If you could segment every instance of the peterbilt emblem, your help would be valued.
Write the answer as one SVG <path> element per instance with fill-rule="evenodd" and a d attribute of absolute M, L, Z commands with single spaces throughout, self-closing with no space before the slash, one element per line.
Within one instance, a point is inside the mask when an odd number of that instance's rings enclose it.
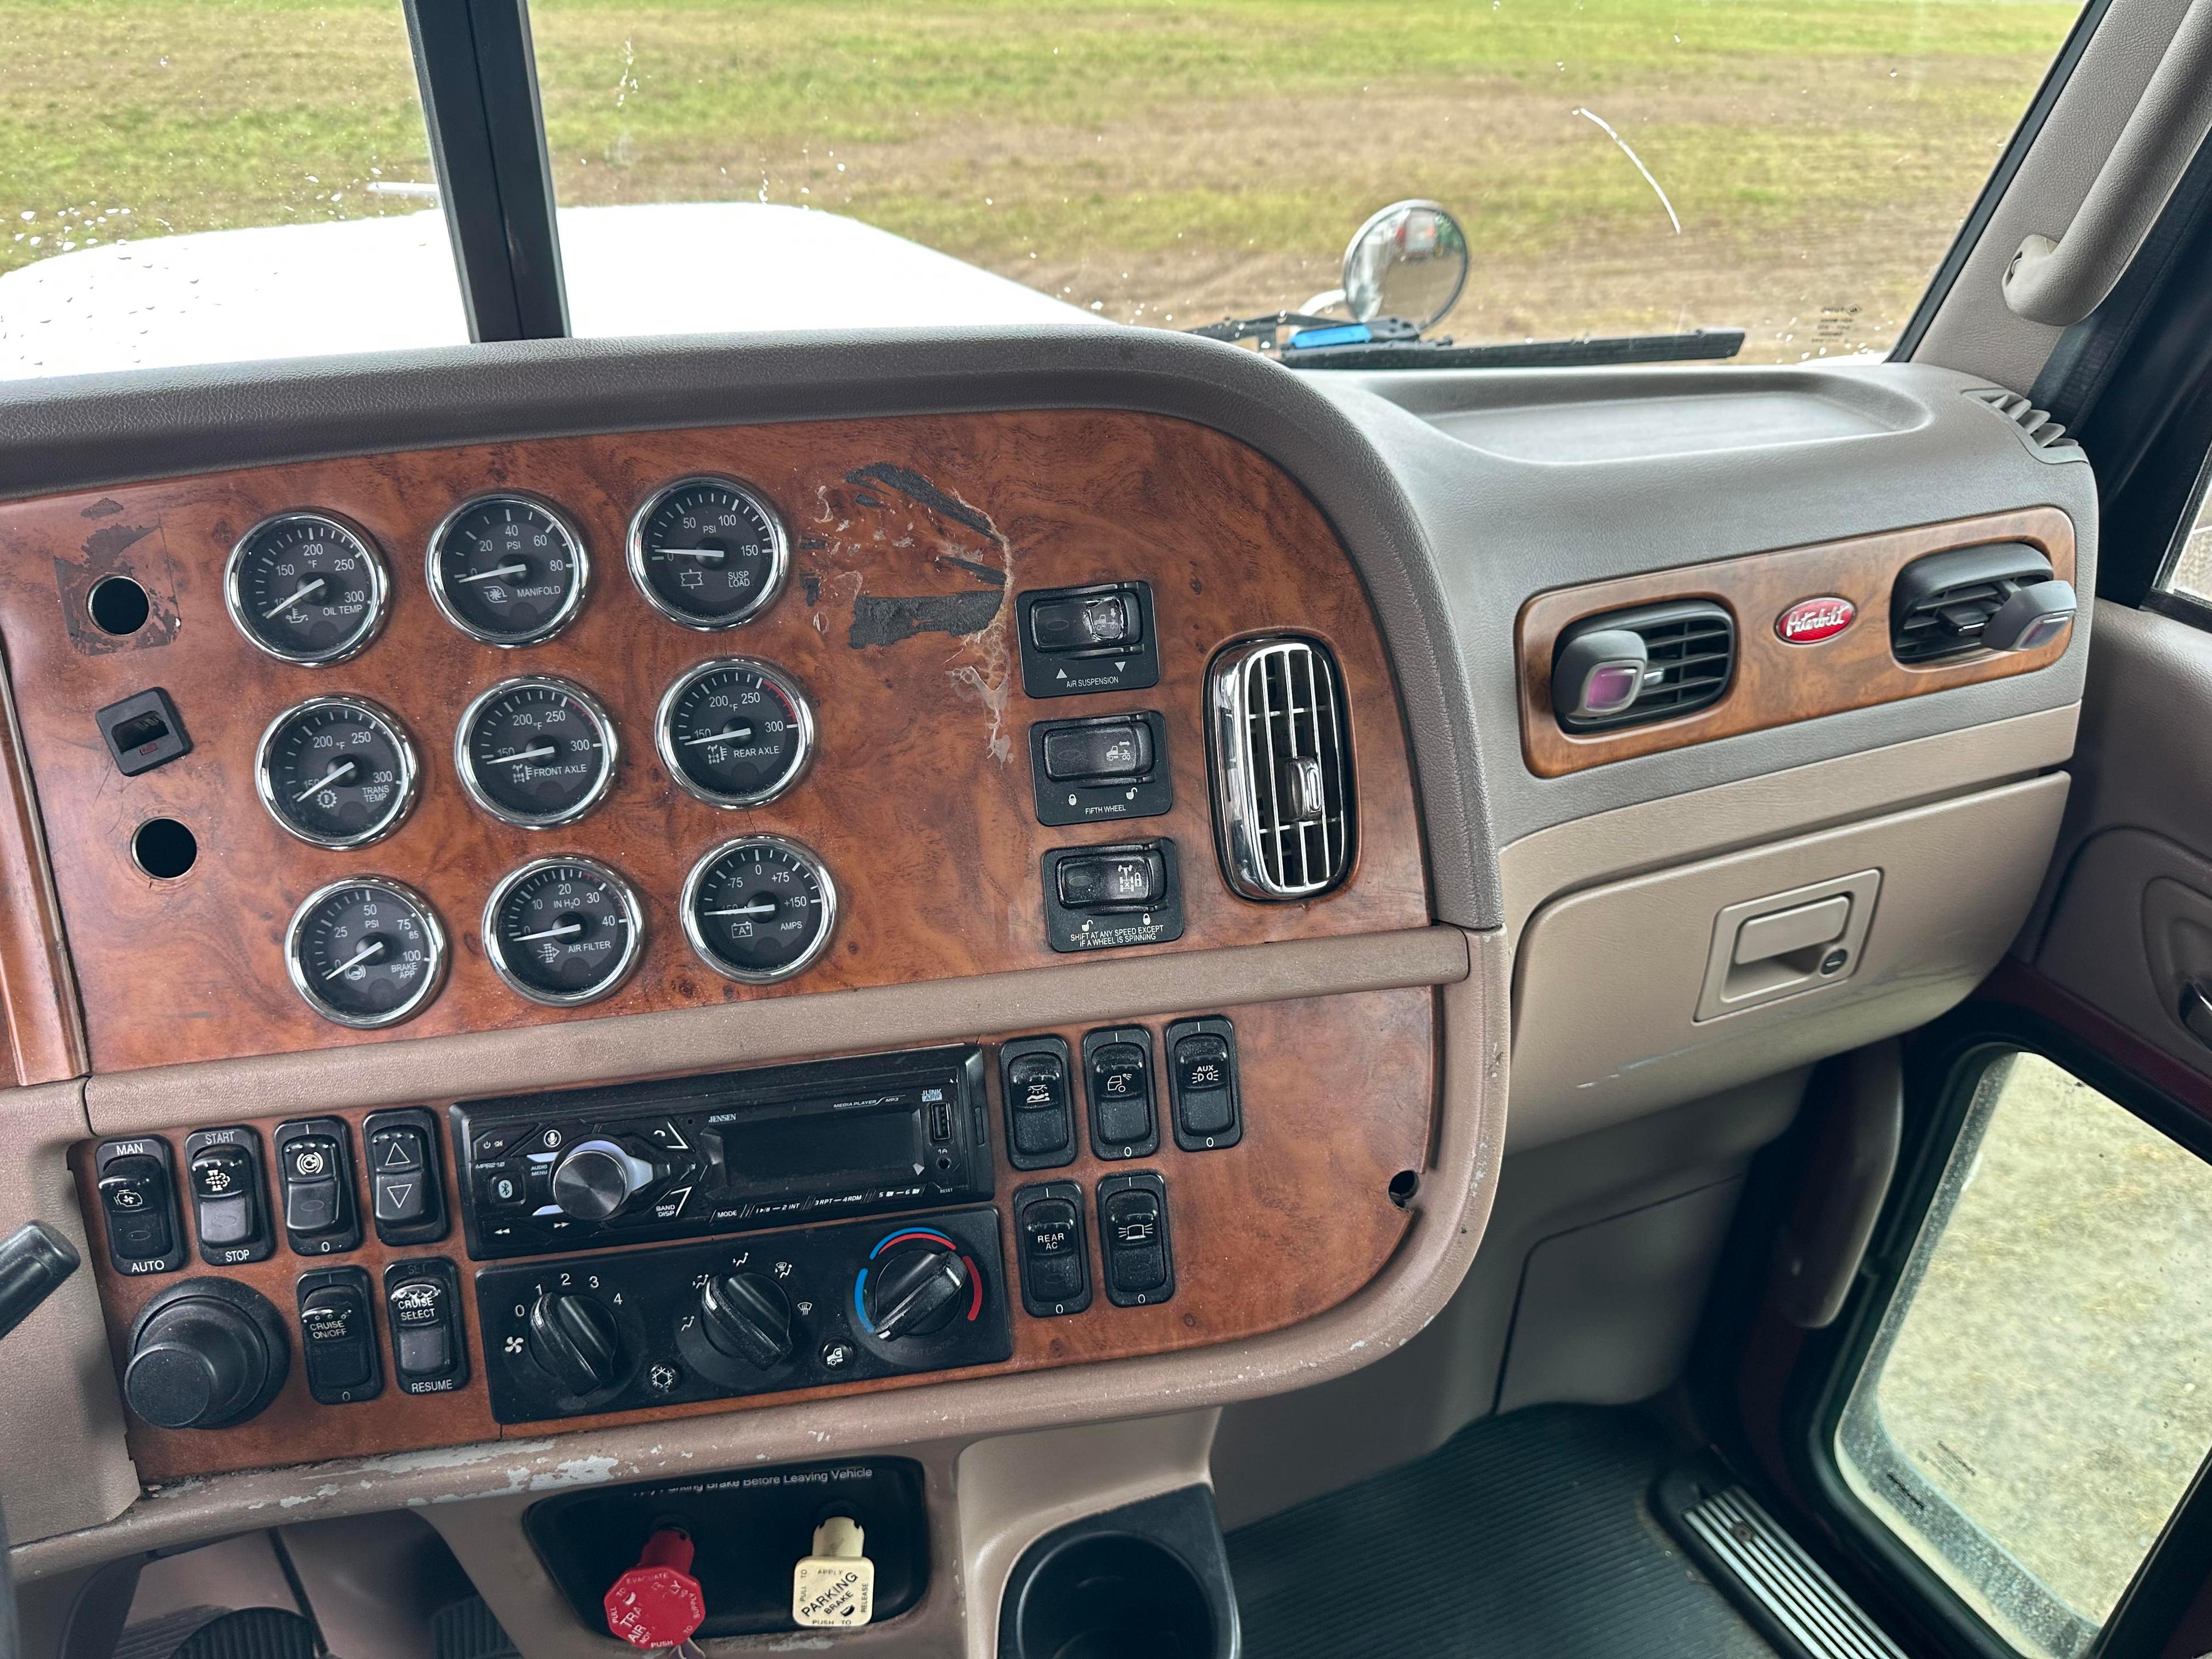
<path fill-rule="evenodd" d="M 1802 600 L 1784 611 L 1776 621 L 1776 633 L 1784 641 L 1795 644 L 1814 644 L 1835 637 L 1850 626 L 1856 616 L 1856 608 L 1851 601 L 1838 596 L 1824 596 Z"/>

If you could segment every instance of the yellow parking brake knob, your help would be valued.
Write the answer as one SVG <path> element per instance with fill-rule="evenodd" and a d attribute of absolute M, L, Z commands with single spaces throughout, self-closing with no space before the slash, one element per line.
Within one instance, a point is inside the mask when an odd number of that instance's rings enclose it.
<path fill-rule="evenodd" d="M 823 1522 L 814 1531 L 811 1555 L 799 1561 L 794 1569 L 792 1613 L 794 1621 L 802 1627 L 854 1627 L 869 1624 L 872 1612 L 875 1565 L 863 1554 L 864 1529 L 850 1517 L 837 1516 Z"/>

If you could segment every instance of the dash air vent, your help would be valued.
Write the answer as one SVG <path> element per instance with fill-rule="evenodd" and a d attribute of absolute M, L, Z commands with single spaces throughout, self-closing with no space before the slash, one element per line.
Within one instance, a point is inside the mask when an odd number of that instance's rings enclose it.
<path fill-rule="evenodd" d="M 1294 635 L 1240 641 L 1217 656 L 1207 675 L 1207 726 L 1218 850 L 1224 875 L 1234 890 L 1250 900 L 1284 901 L 1312 897 L 1342 882 L 1352 866 L 1355 839 L 1354 797 L 1348 718 L 1336 664 L 1321 644 Z"/>
<path fill-rule="evenodd" d="M 2071 619 L 2076 601 L 2070 584 L 2055 579 L 2050 559 L 2034 547 L 2021 543 L 2002 543 L 1951 550 L 1915 561 L 1898 574 L 1891 603 L 1892 653 L 1901 665 L 1919 665 L 1982 649 L 2027 650 L 2054 638 Z"/>
<path fill-rule="evenodd" d="M 1729 687 L 1735 663 L 1735 632 L 1733 617 L 1726 608 L 1710 600 L 1686 599 L 1602 614 L 1578 621 L 1559 635 L 1552 668 L 1554 708 L 1563 728 L 1577 732 L 1613 729 L 1680 717 L 1716 703 Z"/>
<path fill-rule="evenodd" d="M 2047 411 L 2033 407 L 2028 398 L 1996 386 L 1970 389 L 1965 395 L 1990 408 L 2019 428 L 2031 447 L 2052 459 L 2070 459 L 2084 458 L 2080 445 L 2067 435 L 2067 428 L 2053 421 Z"/>

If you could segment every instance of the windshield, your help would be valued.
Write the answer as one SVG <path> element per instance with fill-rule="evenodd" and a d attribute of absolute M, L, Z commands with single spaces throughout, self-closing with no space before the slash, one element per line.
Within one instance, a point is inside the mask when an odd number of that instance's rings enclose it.
<path fill-rule="evenodd" d="M 1097 320 L 1181 329 L 1323 301 L 1344 282 L 1346 241 L 1378 208 L 1410 198 L 1437 202 L 1463 226 L 1470 269 L 1456 301 L 1430 333 L 1473 343 L 1741 328 L 1744 361 L 1790 362 L 1889 348 L 2079 11 L 2074 0 L 536 0 L 530 11 L 572 329 L 582 334 Z M 460 337 L 450 255 L 423 210 L 430 170 L 396 0 L 302 5 L 285 0 L 0 0 L 3 205 L 14 240 L 0 250 L 0 323 L 19 375 L 100 353 L 41 351 L 42 337 L 99 307 L 74 267 L 33 288 L 23 275 L 101 242 L 246 226 L 303 227 L 411 215 L 409 246 L 307 249 L 307 237 L 143 282 L 164 307 L 205 305 L 205 284 L 290 287 L 283 340 L 165 334 L 162 310 L 139 319 L 136 361 L 276 353 L 310 334 L 325 351 Z M 331 273 L 327 290 L 297 275 L 301 258 Z"/>

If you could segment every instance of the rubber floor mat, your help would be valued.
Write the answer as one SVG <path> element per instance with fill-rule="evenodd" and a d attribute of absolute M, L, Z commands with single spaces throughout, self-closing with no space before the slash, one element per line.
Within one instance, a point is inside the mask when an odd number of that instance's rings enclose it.
<path fill-rule="evenodd" d="M 1646 1496 L 1674 1449 L 1651 1421 L 1633 1411 L 1545 1406 L 1474 1424 L 1428 1457 L 1236 1531 L 1227 1540 L 1249 1659 L 1335 1659 L 1371 1654 L 1429 1659 L 1773 1659 L 1773 1651 L 1705 1577 L 1650 1512 Z"/>

